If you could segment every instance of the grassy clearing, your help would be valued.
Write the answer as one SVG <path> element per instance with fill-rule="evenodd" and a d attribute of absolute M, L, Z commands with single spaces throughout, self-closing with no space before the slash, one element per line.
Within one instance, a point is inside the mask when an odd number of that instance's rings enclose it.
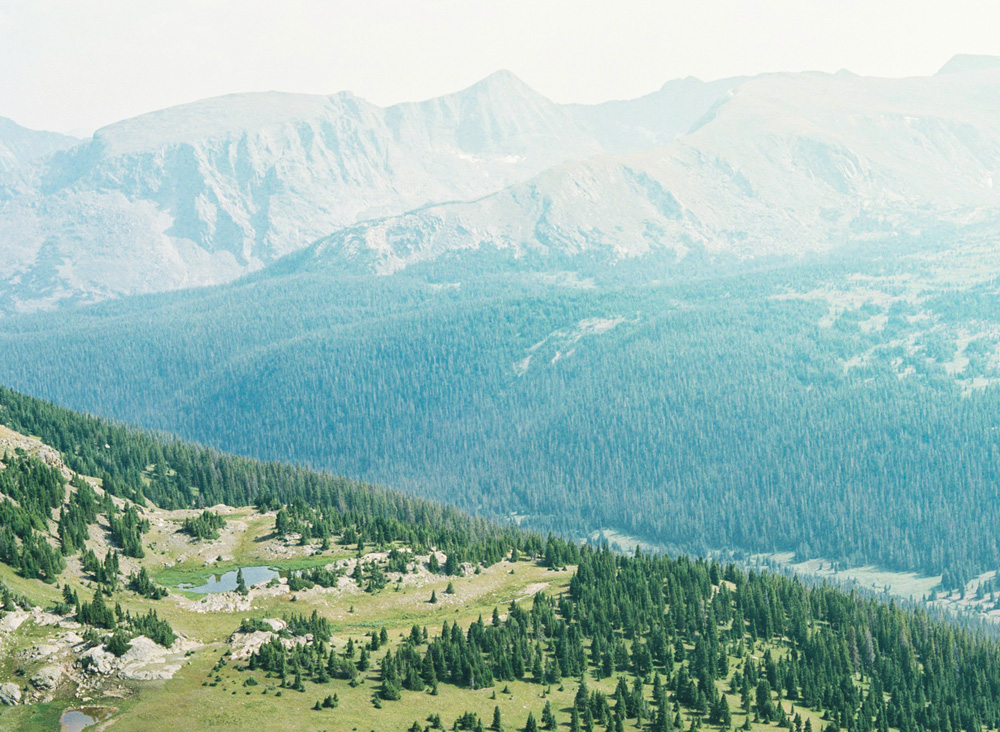
<path fill-rule="evenodd" d="M 304 730 L 404 732 L 416 721 L 425 727 L 431 714 L 439 714 L 446 728 L 451 729 L 455 719 L 468 710 L 478 715 L 487 726 L 492 719 L 494 706 L 499 707 L 505 730 L 523 730 L 529 710 L 538 721 L 546 701 L 550 702 L 562 729 L 568 729 L 570 709 L 577 686 L 576 679 L 566 679 L 561 686 L 546 687 L 528 682 L 500 682 L 486 689 L 472 690 L 441 684 L 437 696 L 425 692 L 404 692 L 401 701 L 383 702 L 378 709 L 372 699 L 378 688 L 377 672 L 368 673 L 361 684 L 353 688 L 343 680 L 321 685 L 306 682 L 304 692 L 277 688 L 277 679 L 267 679 L 257 672 L 254 676 L 261 684 L 248 688 L 242 684 L 251 674 L 226 667 L 216 675 L 211 668 L 223 650 L 218 647 L 195 658 L 175 678 L 154 689 L 145 689 L 122 705 L 114 730 L 136 731 L 179 726 L 190 732 L 225 729 L 259 729 L 279 732 Z M 587 676 L 588 687 L 610 694 L 614 692 L 615 677 L 598 681 Z M 313 710 L 314 702 L 336 692 L 340 705 L 335 709 Z M 734 713 L 734 727 L 742 723 L 744 716 L 737 695 L 725 694 Z M 822 719 L 813 712 L 795 708 L 806 719 L 811 719 L 814 729 L 822 729 Z M 754 731 L 775 730 L 774 725 L 753 724 Z M 681 713 L 686 727 L 692 722 L 691 714 Z M 720 691 L 727 692 L 725 683 L 718 682 Z M 205 685 L 218 676 L 217 686 Z M 626 728 L 638 729 L 633 720 Z M 718 729 L 703 723 L 706 729 Z M 646 687 L 647 698 L 652 685 Z"/>
<path fill-rule="evenodd" d="M 41 731 L 55 731 L 60 729 L 59 720 L 64 710 L 75 706 L 66 699 L 62 699 L 47 703 L 42 703 L 29 706 L 8 707 L 0 706 L 0 730 L 23 730 L 32 732 Z"/>

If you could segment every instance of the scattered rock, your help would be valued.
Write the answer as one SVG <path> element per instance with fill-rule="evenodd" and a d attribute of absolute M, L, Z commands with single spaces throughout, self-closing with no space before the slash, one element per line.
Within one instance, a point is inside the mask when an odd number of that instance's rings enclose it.
<path fill-rule="evenodd" d="M 16 684 L 10 683 L 5 683 L 0 686 L 0 701 L 3 705 L 12 706 L 17 705 L 21 700 L 21 690 Z"/>
<path fill-rule="evenodd" d="M 194 612 L 203 613 L 225 612 L 223 613 L 244 612 L 250 610 L 253 597 L 261 595 L 261 590 L 251 589 L 249 595 L 244 596 L 234 591 L 209 594 L 198 600 L 183 600 L 184 608 Z"/>

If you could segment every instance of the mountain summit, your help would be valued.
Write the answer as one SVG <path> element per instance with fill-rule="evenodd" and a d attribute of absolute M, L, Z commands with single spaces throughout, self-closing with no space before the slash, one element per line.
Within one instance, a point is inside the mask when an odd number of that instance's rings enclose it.
<path fill-rule="evenodd" d="M 132 294 L 219 283 L 257 269 L 337 229 L 447 201 L 476 199 L 523 181 L 551 167 L 609 152 L 633 151 L 656 143 L 651 127 L 672 134 L 672 119 L 658 125 L 648 100 L 592 108 L 556 104 L 530 88 L 509 71 L 500 71 L 461 91 L 426 101 L 379 107 L 349 93 L 326 96 L 277 93 L 233 94 L 149 113 L 99 129 L 93 139 L 40 160 L 22 155 L 16 181 L 0 188 L 0 311 L 21 311 Z M 700 93 L 682 104 L 689 117 L 701 114 L 715 99 L 696 84 Z"/>
<path fill-rule="evenodd" d="M 964 226 L 993 220 L 1000 200 L 994 182 L 1000 163 L 1000 67 L 996 58 L 956 56 L 937 76 L 881 80 L 846 74 L 775 74 L 715 81 L 677 80 L 642 98 L 594 105 L 558 105 L 502 70 L 463 90 L 431 100 L 380 107 L 348 93 L 320 96 L 277 93 L 235 94 L 162 110 L 104 127 L 90 140 L 40 157 L 25 147 L 0 181 L 0 313 L 230 281 L 324 238 L 323 251 L 356 252 L 383 274 L 450 252 L 493 247 L 519 256 L 528 250 L 559 253 L 604 252 L 614 260 L 655 251 L 746 257 L 798 255 L 852 242 L 886 239 L 939 226 Z"/>
<path fill-rule="evenodd" d="M 1000 68 L 1000 56 L 982 55 L 959 54 L 952 57 L 938 72 L 938 74 L 945 74 L 987 70 Z"/>
<path fill-rule="evenodd" d="M 334 233 L 316 249 L 325 256 L 364 251 L 375 272 L 388 273 L 456 251 L 494 250 L 516 258 L 530 253 L 551 258 L 586 253 L 615 261 L 667 250 L 682 258 L 695 249 L 711 256 L 744 258 L 815 253 L 853 242 L 871 246 L 939 227 L 956 228 L 995 220 L 1000 197 L 993 181 L 1000 164 L 1000 72 L 897 80 L 821 74 L 773 74 L 730 86 L 685 134 L 668 143 L 624 156 L 598 156 L 557 166 L 531 179 L 476 201 L 443 204 Z"/>

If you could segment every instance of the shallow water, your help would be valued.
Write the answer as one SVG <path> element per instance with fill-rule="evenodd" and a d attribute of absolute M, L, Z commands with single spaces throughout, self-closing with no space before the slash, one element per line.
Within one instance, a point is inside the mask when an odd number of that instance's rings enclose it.
<path fill-rule="evenodd" d="M 234 591 L 237 586 L 237 569 L 223 573 L 211 575 L 205 583 L 199 586 L 189 586 L 182 583 L 179 588 L 189 592 L 204 594 Z M 279 572 L 266 566 L 242 567 L 243 574 L 246 585 L 250 587 L 265 583 L 280 576 Z"/>
<path fill-rule="evenodd" d="M 65 711 L 60 718 L 60 732 L 80 732 L 86 728 L 99 722 L 103 721 L 109 717 L 113 710 L 105 708 L 95 707 L 70 710 Z"/>

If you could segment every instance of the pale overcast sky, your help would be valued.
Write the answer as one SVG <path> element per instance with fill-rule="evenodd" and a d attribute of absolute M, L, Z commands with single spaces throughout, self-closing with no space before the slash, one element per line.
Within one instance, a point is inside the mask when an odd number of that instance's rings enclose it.
<path fill-rule="evenodd" d="M 224 93 L 262 90 L 331 93 L 346 89 L 379 104 L 426 98 L 460 89 L 501 68 L 508 68 L 537 90 L 558 101 L 592 102 L 647 94 L 669 79 L 692 75 L 705 79 L 767 71 L 848 70 L 867 75 L 898 76 L 931 74 L 955 53 L 1000 54 L 1000 2 L 960 0 L 718 0 L 589 2 L 585 0 L 113 0 L 0 0 L 0 114 L 29 127 L 85 133 L 110 122 L 151 110 Z"/>

